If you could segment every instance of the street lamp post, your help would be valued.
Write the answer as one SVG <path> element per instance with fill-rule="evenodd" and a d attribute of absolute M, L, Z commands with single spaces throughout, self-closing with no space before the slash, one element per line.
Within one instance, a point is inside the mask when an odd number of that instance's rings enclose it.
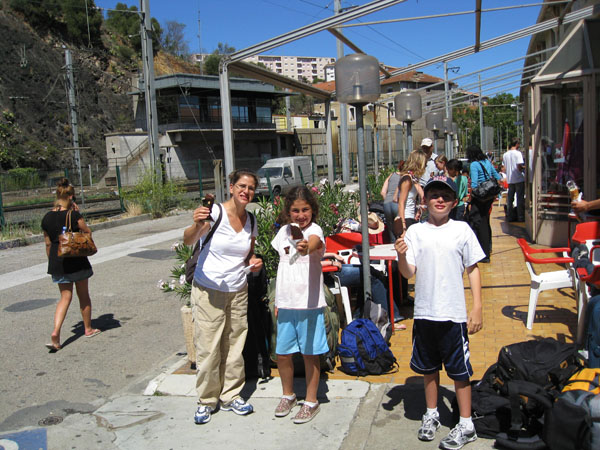
<path fill-rule="evenodd" d="M 443 125 L 444 116 L 443 112 L 439 111 L 434 111 L 426 115 L 426 128 L 434 133 L 434 153 L 438 154 L 437 153 L 437 146 L 438 132 L 444 129 L 444 123 Z"/>
<path fill-rule="evenodd" d="M 370 259 L 369 255 L 367 185 L 366 162 L 364 147 L 364 129 L 362 108 L 367 104 L 376 102 L 380 95 L 379 64 L 376 58 L 363 54 L 352 54 L 339 59 L 335 64 L 336 90 L 338 102 L 354 105 L 356 112 L 357 151 L 359 170 L 360 214 L 361 219 L 362 247 L 363 289 L 365 301 L 371 298 Z"/>
<path fill-rule="evenodd" d="M 445 154 L 448 159 L 451 159 L 451 145 L 452 125 L 452 121 L 449 117 L 444 117 L 443 122 L 443 130 L 446 138 L 445 141 Z"/>
<path fill-rule="evenodd" d="M 422 117 L 421 95 L 415 91 L 407 91 L 402 92 L 394 97 L 395 113 L 396 119 L 405 123 L 407 128 L 407 143 L 409 152 L 413 150 L 412 133 L 412 123 Z"/>

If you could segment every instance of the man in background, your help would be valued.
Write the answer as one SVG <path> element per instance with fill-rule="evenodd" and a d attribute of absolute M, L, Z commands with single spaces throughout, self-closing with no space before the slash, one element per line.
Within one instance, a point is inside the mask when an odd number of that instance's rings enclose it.
<path fill-rule="evenodd" d="M 524 162 L 522 154 L 520 150 L 520 141 L 516 138 L 512 138 L 510 149 L 503 155 L 503 165 L 505 169 L 508 185 L 507 204 L 506 217 L 509 222 L 524 222 L 524 186 L 525 182 L 524 175 Z M 516 209 L 514 206 L 515 194 L 517 204 Z"/>

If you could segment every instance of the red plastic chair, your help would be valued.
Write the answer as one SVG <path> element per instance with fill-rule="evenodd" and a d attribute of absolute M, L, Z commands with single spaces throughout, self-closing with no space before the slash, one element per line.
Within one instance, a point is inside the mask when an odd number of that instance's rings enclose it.
<path fill-rule="evenodd" d="M 524 238 L 516 240 L 523 252 L 527 268 L 530 274 L 531 279 L 530 294 L 526 328 L 532 329 L 539 293 L 546 290 L 557 289 L 567 287 L 572 287 L 577 291 L 575 278 L 572 263 L 575 261 L 570 257 L 537 258 L 531 255 L 537 254 L 558 253 L 570 254 L 570 248 L 559 248 L 537 249 L 531 248 Z M 532 264 L 552 264 L 563 263 L 568 265 L 566 269 L 548 272 L 536 273 Z"/>
<path fill-rule="evenodd" d="M 351 233 L 341 233 L 326 237 L 325 241 L 326 247 L 326 252 L 331 253 L 337 253 L 344 257 L 346 264 L 354 252 L 353 248 L 357 245 L 362 243 L 362 233 L 349 232 Z M 334 266 L 326 266 L 322 268 L 324 273 L 330 273 L 334 281 L 334 287 L 330 290 L 335 294 L 340 294 L 347 325 L 353 321 L 352 316 L 348 287 L 342 286 L 339 277 L 335 274 L 339 270 Z"/>

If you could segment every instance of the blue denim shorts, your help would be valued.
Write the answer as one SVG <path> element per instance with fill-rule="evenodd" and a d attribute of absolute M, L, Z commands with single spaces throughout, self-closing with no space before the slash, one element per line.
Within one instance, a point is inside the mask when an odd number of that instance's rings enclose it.
<path fill-rule="evenodd" d="M 303 309 L 299 310 L 289 309 L 279 309 L 277 320 L 277 336 L 276 353 L 280 355 L 285 355 L 299 352 L 305 355 L 318 355 L 323 354 L 329 351 L 327 342 L 323 308 L 317 309 Z"/>
<path fill-rule="evenodd" d="M 90 278 L 93 274 L 92 268 L 88 269 L 83 269 L 79 271 L 73 273 L 57 275 L 52 275 L 52 282 L 60 284 L 71 283 L 79 281 Z"/>

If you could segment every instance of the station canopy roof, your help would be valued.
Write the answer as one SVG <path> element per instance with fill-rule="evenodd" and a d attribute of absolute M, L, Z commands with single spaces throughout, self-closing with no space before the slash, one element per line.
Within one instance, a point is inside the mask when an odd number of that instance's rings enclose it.
<path fill-rule="evenodd" d="M 532 83 L 556 80 L 565 79 L 587 75 L 594 73 L 600 73 L 600 19 L 583 19 L 576 24 L 560 45 L 539 72 L 532 80 Z"/>

